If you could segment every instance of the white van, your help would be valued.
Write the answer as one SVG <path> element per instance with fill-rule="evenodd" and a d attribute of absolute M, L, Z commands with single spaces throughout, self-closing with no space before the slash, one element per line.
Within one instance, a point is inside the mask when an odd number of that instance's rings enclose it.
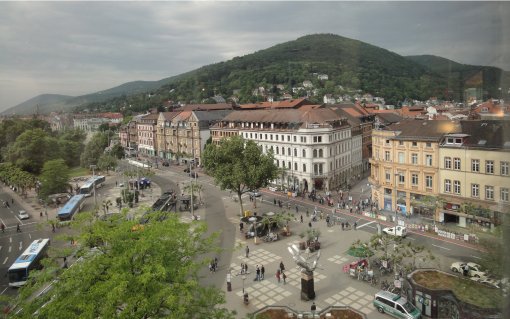
<path fill-rule="evenodd" d="M 406 227 L 402 226 L 396 226 L 394 227 L 388 227 L 383 229 L 382 231 L 387 234 L 389 235 L 401 237 L 406 237 L 407 233 Z"/>

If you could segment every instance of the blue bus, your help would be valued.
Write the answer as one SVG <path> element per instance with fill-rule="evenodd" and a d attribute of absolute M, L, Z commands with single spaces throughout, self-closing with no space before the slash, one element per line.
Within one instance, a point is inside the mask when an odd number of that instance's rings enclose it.
<path fill-rule="evenodd" d="M 96 188 L 96 189 L 102 187 L 105 182 L 105 176 L 93 176 L 82 186 L 80 188 L 80 194 L 85 195 L 85 197 L 88 197 L 92 195 L 94 190 L 94 184 Z"/>
<path fill-rule="evenodd" d="M 66 220 L 71 220 L 73 217 L 75 213 L 79 212 L 82 208 L 85 199 L 85 195 L 74 195 L 58 212 L 57 216 L 59 220 L 63 221 Z"/>
<path fill-rule="evenodd" d="M 18 287 L 23 286 L 26 282 L 28 278 L 30 271 L 36 269 L 42 269 L 40 262 L 43 258 L 47 256 L 47 251 L 50 243 L 50 239 L 38 239 L 31 243 L 29 247 L 24 251 L 22 255 L 18 257 L 8 270 L 9 286 L 14 287 Z"/>

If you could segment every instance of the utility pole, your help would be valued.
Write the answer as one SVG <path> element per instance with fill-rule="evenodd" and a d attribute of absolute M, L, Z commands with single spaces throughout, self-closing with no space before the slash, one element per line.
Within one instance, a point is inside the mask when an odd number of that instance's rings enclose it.
<path fill-rule="evenodd" d="M 190 160 L 190 170 L 189 174 L 190 178 L 191 198 L 190 200 L 191 208 L 191 213 L 194 220 L 195 215 L 194 214 L 193 193 L 193 186 L 192 169 L 192 163 Z M 196 177 L 196 172 L 194 172 L 194 173 Z"/>

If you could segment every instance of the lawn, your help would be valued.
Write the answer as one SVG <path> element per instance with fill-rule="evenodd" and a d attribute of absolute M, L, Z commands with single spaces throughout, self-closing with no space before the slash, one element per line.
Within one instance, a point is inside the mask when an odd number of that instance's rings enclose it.
<path fill-rule="evenodd" d="M 71 178 L 78 177 L 82 176 L 91 175 L 90 170 L 86 168 L 79 167 L 75 167 L 70 169 L 70 173 L 69 177 Z"/>

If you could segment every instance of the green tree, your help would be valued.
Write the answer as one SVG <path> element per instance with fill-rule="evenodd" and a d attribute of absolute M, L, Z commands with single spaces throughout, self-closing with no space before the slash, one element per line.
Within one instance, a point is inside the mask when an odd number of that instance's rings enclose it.
<path fill-rule="evenodd" d="M 54 146 L 59 144 L 56 139 L 48 135 L 49 134 L 41 129 L 37 128 L 38 129 L 28 130 L 18 136 L 15 142 L 9 145 L 6 156 L 8 160 L 24 170 L 38 175 L 46 161 L 58 158 L 59 154 L 58 147 Z"/>
<path fill-rule="evenodd" d="M 42 172 L 40 176 L 41 185 L 39 195 L 42 198 L 47 198 L 48 195 L 56 193 L 66 192 L 69 187 L 69 171 L 68 167 L 63 159 L 57 159 L 46 162 L 43 167 Z"/>
<path fill-rule="evenodd" d="M 229 189 L 233 191 L 237 194 L 239 200 L 241 215 L 243 212 L 242 194 L 248 191 L 266 187 L 270 180 L 276 179 L 278 169 L 274 163 L 274 157 L 272 152 L 264 154 L 256 143 L 252 141 L 245 141 L 241 136 L 235 136 L 228 139 L 223 139 L 219 145 L 211 144 L 207 146 L 204 152 L 202 161 L 207 172 L 213 176 L 216 182 L 222 190 Z"/>
<path fill-rule="evenodd" d="M 84 151 L 80 159 L 82 167 L 87 168 L 91 165 L 97 165 L 97 162 L 100 156 L 104 153 L 105 149 L 108 145 L 108 134 L 104 132 L 97 132 L 85 147 Z"/>
<path fill-rule="evenodd" d="M 124 149 L 120 143 L 115 143 L 112 147 L 110 153 L 111 154 L 118 159 L 120 159 L 124 158 L 125 154 L 125 153 Z"/>
<path fill-rule="evenodd" d="M 114 156 L 109 152 L 101 155 L 97 163 L 99 169 L 108 173 L 110 169 L 114 169 L 117 165 L 118 161 L 116 157 Z"/>
<path fill-rule="evenodd" d="M 207 236 L 205 223 L 181 223 L 174 214 L 166 219 L 152 218 L 145 225 L 140 225 L 135 221 L 129 221 L 120 214 L 119 218 L 94 221 L 94 216 L 89 213 L 81 213 L 73 225 L 82 232 L 78 239 L 86 247 L 96 247 L 93 252 L 83 253 L 84 258 L 65 271 L 57 272 L 58 278 L 49 292 L 37 298 L 29 297 L 46 282 L 53 280 L 56 276 L 42 275 L 45 270 L 31 273 L 32 280 L 22 290 L 18 299 L 21 312 L 12 316 L 19 318 L 32 318 L 34 312 L 38 312 L 37 318 L 161 318 L 179 319 L 183 318 L 212 319 L 234 318 L 234 313 L 221 306 L 225 301 L 224 293 L 213 287 L 200 285 L 198 281 L 198 273 L 209 260 L 205 255 L 216 248 L 217 235 Z M 164 213 L 151 213 L 157 216 Z"/>

